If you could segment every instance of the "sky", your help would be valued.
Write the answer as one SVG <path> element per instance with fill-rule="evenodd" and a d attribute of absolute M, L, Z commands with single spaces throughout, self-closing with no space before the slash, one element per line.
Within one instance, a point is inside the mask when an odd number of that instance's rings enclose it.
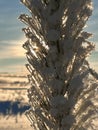
<path fill-rule="evenodd" d="M 21 4 L 19 0 L 0 0 L 0 72 L 17 72 L 24 71 L 24 66 L 26 62 L 25 53 L 24 49 L 22 47 L 23 42 L 24 44 L 25 38 L 24 34 L 21 30 L 24 26 L 24 24 L 19 21 L 18 17 L 19 17 L 21 13 L 26 13 L 27 11 L 27 9 Z"/>
<path fill-rule="evenodd" d="M 22 47 L 22 45 L 26 39 L 23 32 L 22 33 L 21 29 L 26 26 L 25 25 L 19 21 L 18 17 L 23 13 L 28 13 L 26 8 L 22 4 L 21 5 L 19 0 L 0 0 L 0 72 L 24 72 L 25 70 L 25 65 L 27 62 L 25 56 L 25 51 Z M 91 65 L 96 69 L 98 70 L 97 65 L 98 67 L 98 58 L 97 60 L 98 55 L 97 50 L 98 52 L 98 8 L 98 0 L 93 0 L 94 3 L 94 7 L 93 14 L 90 18 L 88 22 L 87 21 L 88 28 L 86 28 L 86 30 L 94 34 L 93 38 L 91 39 L 96 45 L 96 54 L 94 53 L 91 57 L 90 62 L 91 60 Z"/>

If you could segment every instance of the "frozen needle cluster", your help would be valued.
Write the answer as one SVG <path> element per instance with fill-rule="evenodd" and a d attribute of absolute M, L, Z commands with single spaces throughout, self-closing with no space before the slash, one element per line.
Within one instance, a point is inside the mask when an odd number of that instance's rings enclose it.
<path fill-rule="evenodd" d="M 96 89 L 98 85 L 97 81 L 98 77 L 98 74 L 92 70 L 89 66 L 89 64 L 86 59 L 91 52 L 94 48 L 94 44 L 93 44 L 87 40 L 92 34 L 82 31 L 89 17 L 92 13 L 92 0 L 20 0 L 29 10 L 31 14 L 29 15 L 23 14 L 19 17 L 21 21 L 27 25 L 27 28 L 22 28 L 27 38 L 27 40 L 23 46 L 26 50 L 26 54 L 28 62 L 26 66 L 29 72 L 28 78 L 31 84 L 31 88 L 28 91 L 28 97 L 31 105 L 31 109 L 26 112 L 26 114 L 31 123 L 34 130 L 86 130 L 90 128 L 94 130 L 94 126 L 92 124 L 92 120 L 96 117 L 97 109 L 93 102 L 93 98 L 95 97 Z"/>

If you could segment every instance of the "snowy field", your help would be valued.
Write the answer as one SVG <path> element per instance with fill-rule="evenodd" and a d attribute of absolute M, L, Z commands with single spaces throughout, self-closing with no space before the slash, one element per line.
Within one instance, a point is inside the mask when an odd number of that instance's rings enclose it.
<path fill-rule="evenodd" d="M 10 74 L 4 73 L 6 74 L 1 73 L 3 74 L 0 74 L 0 130 L 32 130 L 30 123 L 24 114 L 25 110 L 29 109 L 30 105 L 29 107 L 27 95 L 27 89 L 31 86 L 28 84 L 28 80 L 26 76 L 18 74 Z M 93 122 L 95 122 L 96 126 L 95 130 L 98 130 L 98 120 L 97 120 Z M 98 98 L 96 98 L 96 105 L 98 105 Z"/>
<path fill-rule="evenodd" d="M 10 74 L 4 73 L 6 74 L 0 74 L 0 130 L 32 130 L 32 129 L 29 122 L 24 113 L 25 111 L 25 110 L 29 109 L 30 106 L 28 104 L 27 92 L 27 88 L 31 87 L 28 84 L 27 78 L 23 75 L 17 74 L 18 75 L 14 74 Z"/>

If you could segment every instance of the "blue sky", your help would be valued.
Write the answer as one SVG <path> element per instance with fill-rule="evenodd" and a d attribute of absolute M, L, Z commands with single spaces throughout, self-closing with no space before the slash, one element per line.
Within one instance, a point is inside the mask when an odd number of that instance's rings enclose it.
<path fill-rule="evenodd" d="M 24 54 L 25 52 L 23 48 L 21 47 L 24 41 L 25 41 L 25 37 L 22 31 L 21 30 L 24 26 L 24 24 L 19 21 L 18 18 L 21 12 L 22 13 L 26 13 L 27 11 L 27 10 L 22 4 L 21 5 L 19 0 L 0 0 L 0 72 L 17 72 L 24 71 L 24 64 L 26 63 L 26 59 Z M 90 18 L 88 22 L 88 27 L 89 28 L 85 29 L 94 34 L 94 36 L 91 40 L 96 43 L 96 50 L 98 50 L 98 15 L 98 0 L 93 0 L 94 2 L 94 9 L 93 14 Z M 98 62 L 97 58 L 98 57 L 94 58 L 94 54 L 92 57 L 92 65 L 96 68 L 97 65 L 98 67 Z"/>
<path fill-rule="evenodd" d="M 24 53 L 24 49 L 21 47 L 24 41 L 25 41 L 25 37 L 22 31 L 21 30 L 24 26 L 24 24 L 19 21 L 18 18 L 20 14 L 21 13 L 25 13 L 27 11 L 25 7 L 22 4 L 21 5 L 19 0 L 0 0 L 0 72 L 11 72 L 23 71 L 24 69 L 24 65 L 26 62 Z"/>

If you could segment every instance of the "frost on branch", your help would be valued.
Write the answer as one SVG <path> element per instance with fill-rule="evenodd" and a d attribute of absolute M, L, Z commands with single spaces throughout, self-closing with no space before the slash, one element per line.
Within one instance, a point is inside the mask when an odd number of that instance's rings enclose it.
<path fill-rule="evenodd" d="M 19 18 L 28 27 L 22 29 L 27 37 L 27 41 L 23 45 L 24 49 L 26 49 L 26 55 L 28 62 L 26 66 L 29 72 L 28 79 L 31 85 L 30 89 L 28 89 L 28 95 L 29 101 L 31 105 L 31 109 L 26 112 L 26 114 L 31 123 L 34 130 L 86 130 L 93 127 L 92 120 L 96 118 L 97 108 L 93 102 L 96 93 L 98 74 L 90 68 L 89 64 L 86 59 L 94 48 L 94 44 L 88 41 L 88 38 L 92 36 L 92 34 L 87 32 L 83 31 L 83 29 L 89 17 L 92 13 L 92 0 L 20 0 L 29 10 L 31 14 L 29 17 L 27 14 L 21 14 Z"/>

